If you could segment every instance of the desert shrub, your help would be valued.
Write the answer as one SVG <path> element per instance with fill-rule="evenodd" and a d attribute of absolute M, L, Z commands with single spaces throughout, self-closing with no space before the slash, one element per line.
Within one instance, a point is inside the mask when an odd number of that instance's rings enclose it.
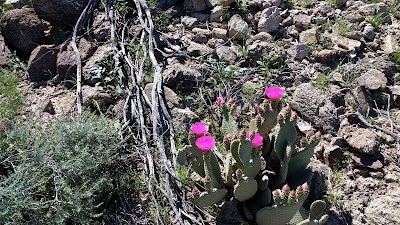
<path fill-rule="evenodd" d="M 22 125 L 16 126 L 7 132 L 5 137 L 0 142 L 0 220 L 2 224 L 103 224 L 112 213 L 115 194 L 113 185 L 124 180 L 127 173 L 121 164 L 121 157 L 118 153 L 121 149 L 121 143 L 116 130 L 109 126 L 105 119 L 92 115 L 87 114 L 78 118 L 66 117 L 50 125 L 46 126 L 39 121 L 33 122 L 29 125 Z M 124 184 L 127 188 L 130 184 Z"/>
<path fill-rule="evenodd" d="M 18 76 L 13 72 L 5 69 L 1 69 L 0 72 L 0 121 L 5 118 L 11 118 L 16 114 L 18 109 L 22 106 L 23 102 L 23 98 L 21 94 L 17 89 L 17 85 L 18 85 L 20 80 Z"/>

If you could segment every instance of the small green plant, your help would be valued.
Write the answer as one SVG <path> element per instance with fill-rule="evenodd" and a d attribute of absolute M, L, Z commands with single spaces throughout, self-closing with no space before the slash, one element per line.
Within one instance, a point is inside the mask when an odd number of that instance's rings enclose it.
<path fill-rule="evenodd" d="M 316 86 L 318 89 L 323 90 L 325 91 L 329 89 L 329 85 L 332 79 L 332 75 L 330 74 L 326 74 L 328 75 L 323 75 L 318 78 L 317 81 Z"/>
<path fill-rule="evenodd" d="M 239 10 L 243 13 L 249 12 L 248 11 L 248 1 L 246 0 L 240 0 L 236 1 L 236 3 L 238 7 Z"/>
<path fill-rule="evenodd" d="M 385 23 L 386 19 L 389 15 L 383 14 L 385 13 L 382 13 L 375 15 L 371 17 L 368 19 L 366 20 L 377 30 L 379 30 L 381 26 L 381 25 Z"/>
<path fill-rule="evenodd" d="M 0 17 L 1 17 L 7 12 L 13 9 L 13 4 L 9 3 L 3 3 L 2 6 L 0 13 Z"/>
<path fill-rule="evenodd" d="M 6 118 L 10 119 L 15 116 L 18 110 L 23 104 L 23 97 L 20 92 L 17 88 L 18 83 L 19 85 L 20 80 L 17 74 L 9 70 L 4 69 L 0 69 L 0 121 Z"/>
<path fill-rule="evenodd" d="M 303 8 L 308 8 L 306 7 L 310 6 L 313 1 L 314 0 L 296 0 L 296 3 Z"/>
<path fill-rule="evenodd" d="M 338 19 L 336 22 L 336 27 L 337 31 L 340 36 L 344 36 L 347 35 L 348 32 L 350 32 L 350 28 L 351 24 L 348 20 L 344 19 Z"/>
<path fill-rule="evenodd" d="M 326 31 L 328 31 L 332 28 L 332 24 L 333 25 L 331 20 L 327 19 L 329 20 L 320 26 L 320 30 L 322 34 Z"/>
<path fill-rule="evenodd" d="M 343 204 L 343 198 L 344 196 L 342 194 L 329 192 L 326 197 L 328 201 L 336 207 L 339 208 L 341 208 Z"/>
<path fill-rule="evenodd" d="M 399 65 L 400 65 L 400 50 L 398 50 L 389 54 L 389 59 L 393 62 Z"/>

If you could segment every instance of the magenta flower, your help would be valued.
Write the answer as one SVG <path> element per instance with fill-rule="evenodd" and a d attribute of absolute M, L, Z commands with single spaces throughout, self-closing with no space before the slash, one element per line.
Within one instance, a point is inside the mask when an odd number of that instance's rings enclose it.
<path fill-rule="evenodd" d="M 208 132 L 208 128 L 207 125 L 202 122 L 198 122 L 193 124 L 192 123 L 191 130 L 191 131 L 195 134 L 199 136 L 202 136 Z"/>
<path fill-rule="evenodd" d="M 266 97 L 267 96 L 269 99 L 274 100 L 279 100 L 284 94 L 284 90 L 282 88 L 278 87 L 270 87 L 265 90 Z"/>
<path fill-rule="evenodd" d="M 208 152 L 214 148 L 216 144 L 214 137 L 210 136 L 202 136 L 196 140 L 195 145 L 200 149 L 205 152 Z"/>
<path fill-rule="evenodd" d="M 259 133 L 255 133 L 253 140 L 251 140 L 252 142 L 252 146 L 253 148 L 257 148 L 263 145 L 263 138 Z M 248 132 L 246 135 L 246 139 L 250 140 L 248 139 L 250 139 L 250 135 Z"/>
<path fill-rule="evenodd" d="M 220 106 L 225 103 L 225 101 L 223 97 L 222 96 L 218 96 L 220 97 L 217 97 L 216 103 L 219 107 Z"/>

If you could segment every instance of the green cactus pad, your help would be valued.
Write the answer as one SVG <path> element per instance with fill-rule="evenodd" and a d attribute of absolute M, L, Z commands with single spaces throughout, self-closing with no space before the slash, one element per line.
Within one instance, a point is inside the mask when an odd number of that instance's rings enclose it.
<path fill-rule="evenodd" d="M 224 183 L 221 172 L 221 168 L 220 167 L 217 159 L 214 153 L 212 151 L 208 153 L 210 156 L 210 161 L 212 169 L 212 174 L 211 179 L 215 179 L 215 181 L 220 185 L 214 187 L 220 188 L 222 187 Z"/>
<path fill-rule="evenodd" d="M 318 200 L 316 201 L 315 201 L 311 204 L 310 211 L 306 211 L 302 206 L 299 211 L 293 218 L 290 222 L 291 225 L 322 225 L 326 223 L 328 219 L 328 215 L 324 213 L 326 205 L 325 201 Z"/>
<path fill-rule="evenodd" d="M 303 202 L 304 201 L 299 201 L 294 204 L 290 205 L 276 206 L 268 206 L 261 209 L 257 211 L 256 217 L 256 221 L 258 225 L 285 225 L 290 222 L 290 221 L 300 208 L 302 206 Z"/>
<path fill-rule="evenodd" d="M 233 116 L 231 111 L 229 111 L 225 106 L 222 111 L 223 118 L 222 121 L 221 132 L 222 130 L 222 135 L 225 136 L 229 134 L 234 135 L 238 135 L 239 133 L 238 127 L 236 122 Z"/>
<path fill-rule="evenodd" d="M 254 158 L 253 158 L 250 163 L 245 165 L 243 169 L 243 174 L 248 177 L 252 177 L 254 178 L 259 172 L 261 168 L 261 159 L 258 157 Z"/>
<path fill-rule="evenodd" d="M 253 197 L 257 191 L 258 190 L 258 186 L 257 181 L 251 178 L 245 177 L 241 179 L 240 179 L 238 183 L 234 186 L 234 192 L 233 192 L 236 199 L 241 202 L 245 201 Z"/>
<path fill-rule="evenodd" d="M 200 193 L 200 195 L 196 200 L 197 204 L 201 207 L 206 207 L 211 206 L 215 204 L 224 199 L 228 192 L 226 189 L 213 189 L 213 190 Z"/>
<path fill-rule="evenodd" d="M 178 164 L 183 165 L 185 165 L 189 164 L 193 171 L 194 171 L 202 177 L 206 176 L 205 175 L 204 164 L 203 155 L 203 151 L 202 151 L 195 146 L 189 145 L 187 145 L 178 151 L 177 160 Z"/>
<path fill-rule="evenodd" d="M 249 140 L 245 140 L 241 142 L 239 146 L 239 156 L 241 161 L 245 167 L 249 164 L 250 164 L 252 149 L 252 142 Z"/>
<path fill-rule="evenodd" d="M 230 149 L 232 156 L 235 160 L 238 167 L 242 168 L 243 166 L 243 164 L 239 156 L 239 152 L 240 140 L 238 139 L 231 141 Z"/>
<path fill-rule="evenodd" d="M 314 153 L 314 147 L 310 147 L 303 150 L 294 154 L 293 154 L 288 166 L 288 170 L 287 179 L 290 179 L 296 177 L 300 173 L 306 169 L 309 164 L 312 157 Z"/>

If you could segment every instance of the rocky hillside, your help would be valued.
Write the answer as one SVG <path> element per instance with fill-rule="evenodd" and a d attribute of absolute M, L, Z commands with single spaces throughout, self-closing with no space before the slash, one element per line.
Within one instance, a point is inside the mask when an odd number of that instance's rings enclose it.
<path fill-rule="evenodd" d="M 254 109 L 251 104 L 260 103 L 266 86 L 284 87 L 287 100 L 299 116 L 298 132 L 304 134 L 310 131 L 323 133 L 321 143 L 317 146 L 311 166 L 314 172 L 310 200 L 324 199 L 330 207 L 328 225 L 397 224 L 400 219 L 400 3 L 396 0 L 355 1 L 351 0 L 179 0 L 146 0 L 154 25 L 154 59 L 159 62 L 165 97 L 173 119 L 178 147 L 185 144 L 189 125 L 196 120 L 211 121 L 215 119 L 214 102 L 217 97 L 235 98 L 239 113 L 243 112 L 250 116 Z M 0 67 L 10 66 L 18 58 L 27 68 L 20 73 L 22 80 L 19 88 L 26 96 L 26 103 L 19 113 L 23 118 L 33 116 L 52 120 L 64 113 L 74 112 L 76 103 L 77 71 L 81 70 L 83 107 L 114 115 L 122 120 L 126 103 L 126 85 L 135 85 L 133 80 L 125 84 L 121 73 L 139 73 L 139 84 L 151 102 L 157 73 L 152 56 L 140 49 L 150 40 L 142 35 L 145 31 L 139 19 L 142 15 L 137 10 L 134 3 L 139 1 L 115 1 L 114 9 L 109 7 L 110 1 L 77 0 L 73 1 L 11 0 L 2 2 Z M 81 13 L 90 2 L 94 2 L 92 8 L 87 8 L 87 14 Z M 135 56 L 143 60 L 132 66 Z"/>

